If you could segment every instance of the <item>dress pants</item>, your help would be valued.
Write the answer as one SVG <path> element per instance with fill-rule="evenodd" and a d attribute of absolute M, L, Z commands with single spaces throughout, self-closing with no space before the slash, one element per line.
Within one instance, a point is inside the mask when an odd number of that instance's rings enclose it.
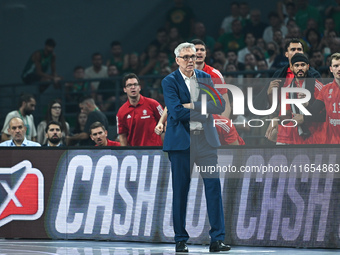
<path fill-rule="evenodd" d="M 169 151 L 168 153 L 171 164 L 172 177 L 173 199 L 173 221 L 175 236 L 175 242 L 184 241 L 188 240 L 189 236 L 185 228 L 186 222 L 186 213 L 188 193 L 190 186 L 191 174 L 194 162 L 195 162 L 197 166 L 216 166 L 217 162 L 217 149 L 209 145 L 206 139 L 203 131 L 198 135 L 191 135 L 191 151 L 190 149 L 178 151 Z M 212 242 L 219 240 L 224 240 L 225 236 L 225 232 L 224 217 L 222 201 L 220 180 L 218 177 L 218 173 L 211 174 L 201 174 L 204 184 L 208 216 L 211 228 L 209 232 Z"/>

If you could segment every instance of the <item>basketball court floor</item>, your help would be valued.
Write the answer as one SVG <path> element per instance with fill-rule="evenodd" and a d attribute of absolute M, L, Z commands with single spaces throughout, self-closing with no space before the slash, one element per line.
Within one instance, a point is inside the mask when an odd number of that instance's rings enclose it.
<path fill-rule="evenodd" d="M 15 240 L 11 239 L 0 239 L 0 255 L 52 255 L 56 254 L 61 255 L 124 255 L 152 255 L 157 254 L 161 255 L 182 254 L 211 254 L 208 246 L 194 245 L 188 245 L 189 249 L 189 253 L 175 253 L 174 248 L 174 244 L 146 243 L 131 242 L 87 241 L 81 240 L 81 241 L 49 240 L 31 240 L 19 239 Z M 286 255 L 311 255 L 338 254 L 340 253 L 340 249 L 307 249 L 289 248 L 267 247 L 257 247 L 235 246 L 228 252 L 221 252 L 216 254 L 232 254 L 269 255 L 273 254 Z"/>

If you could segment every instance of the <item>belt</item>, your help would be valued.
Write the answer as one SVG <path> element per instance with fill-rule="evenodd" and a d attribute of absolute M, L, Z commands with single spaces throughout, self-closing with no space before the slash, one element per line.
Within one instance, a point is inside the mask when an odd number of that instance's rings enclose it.
<path fill-rule="evenodd" d="M 192 130 L 191 132 L 190 130 L 190 135 L 199 135 L 203 134 L 204 130 Z"/>

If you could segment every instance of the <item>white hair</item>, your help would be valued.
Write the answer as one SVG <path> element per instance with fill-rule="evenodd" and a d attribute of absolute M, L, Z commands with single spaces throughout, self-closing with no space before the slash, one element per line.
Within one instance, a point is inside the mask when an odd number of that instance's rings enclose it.
<path fill-rule="evenodd" d="M 175 48 L 174 52 L 176 57 L 178 57 L 179 56 L 181 51 L 184 49 L 190 48 L 191 49 L 196 53 L 196 49 L 194 44 L 186 42 L 180 44 Z"/>

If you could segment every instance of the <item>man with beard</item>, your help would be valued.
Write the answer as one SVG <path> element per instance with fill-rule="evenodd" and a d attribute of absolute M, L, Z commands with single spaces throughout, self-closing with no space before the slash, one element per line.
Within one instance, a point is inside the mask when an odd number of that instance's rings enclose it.
<path fill-rule="evenodd" d="M 289 63 L 276 71 L 272 77 L 273 79 L 270 83 L 266 84 L 259 94 L 256 97 L 254 101 L 254 108 L 258 110 L 264 110 L 270 108 L 272 104 L 272 100 L 273 88 L 278 88 L 278 94 L 281 93 L 280 89 L 289 85 L 294 77 L 294 75 L 291 69 L 291 58 L 297 53 L 303 53 L 304 48 L 302 42 L 297 38 L 292 38 L 286 42 L 285 47 L 285 55 L 288 59 Z M 283 129 L 281 125 L 277 126 L 269 124 L 267 131 L 266 136 L 269 140 L 275 142 L 279 144 L 284 144 L 290 141 L 291 134 L 288 132 L 292 129 Z M 321 78 L 321 75 L 314 68 L 310 67 L 307 72 L 309 77 L 316 78 Z"/>
<path fill-rule="evenodd" d="M 2 141 L 10 140 L 11 136 L 8 130 L 9 128 L 9 123 L 12 118 L 17 117 L 22 119 L 26 128 L 26 133 L 25 135 L 27 139 L 33 141 L 37 141 L 37 133 L 36 128 L 34 122 L 34 118 L 32 114 L 35 109 L 36 104 L 36 100 L 35 100 L 33 95 L 29 94 L 24 94 L 20 96 L 19 107 L 19 109 L 8 113 L 5 119 L 4 125 L 2 130 L 1 133 L 2 133 L 1 138 Z"/>
<path fill-rule="evenodd" d="M 25 136 L 26 131 L 26 127 L 22 119 L 18 117 L 14 117 L 10 119 L 9 124 L 8 132 L 12 138 L 11 140 L 8 140 L 1 143 L 0 144 L 1 147 L 16 147 L 16 146 L 20 147 L 31 146 L 35 147 L 39 147 L 41 146 L 39 143 L 27 140 Z"/>
<path fill-rule="evenodd" d="M 92 140 L 96 143 L 96 146 L 120 146 L 120 143 L 115 141 L 112 141 L 107 138 L 108 133 L 105 127 L 102 123 L 98 122 L 94 122 L 90 127 L 90 136 Z"/>
<path fill-rule="evenodd" d="M 310 109 L 312 116 L 305 116 L 297 113 L 294 117 L 298 124 L 304 123 L 308 123 L 315 120 L 315 118 L 319 116 L 321 111 L 326 110 L 326 121 L 320 134 L 321 139 L 322 143 L 329 144 L 340 144 L 340 105 L 339 101 L 340 95 L 340 53 L 334 53 L 331 57 L 330 70 L 333 74 L 334 78 L 333 82 L 326 84 L 319 93 Z"/>
<path fill-rule="evenodd" d="M 44 145 L 42 146 L 54 147 L 58 147 L 65 146 L 61 143 L 62 135 L 62 124 L 56 121 L 50 121 L 47 125 L 45 130 L 46 134 L 45 135 L 47 138 L 47 143 Z"/>
<path fill-rule="evenodd" d="M 309 66 L 309 60 L 304 54 L 300 53 L 296 53 L 291 59 L 291 69 L 294 75 L 294 77 L 290 84 L 287 87 L 303 88 L 309 91 L 311 95 L 311 99 L 304 106 L 306 107 L 314 102 L 321 90 L 323 86 L 323 84 L 308 74 Z M 322 135 L 322 129 L 323 123 L 320 122 L 325 120 L 325 113 L 319 115 L 319 118 L 314 119 L 315 122 L 309 122 L 307 126 L 307 124 L 301 124 L 294 127 L 292 126 L 296 123 L 291 122 L 290 124 L 285 123 L 285 126 L 282 126 L 282 130 L 290 129 L 290 132 L 285 132 L 290 134 L 285 143 L 286 144 L 320 144 L 321 142 L 320 138 Z M 303 113 L 293 104 L 291 105 L 287 105 L 286 109 L 287 115 L 284 116 L 282 115 L 277 118 L 281 121 L 285 119 L 291 119 L 294 115 Z M 292 99 L 302 98 L 306 96 L 305 94 L 301 93 L 289 93 L 289 98 Z M 277 120 L 273 126 L 278 124 Z"/>
<path fill-rule="evenodd" d="M 124 76 L 123 81 L 123 89 L 129 99 L 120 108 L 116 116 L 117 120 L 117 133 L 119 134 L 120 146 L 162 146 L 162 139 L 154 132 L 154 128 L 158 122 L 163 112 L 163 108 L 156 100 L 142 96 L 140 93 L 141 88 L 139 79 L 137 75 L 133 73 L 131 73 Z"/>

